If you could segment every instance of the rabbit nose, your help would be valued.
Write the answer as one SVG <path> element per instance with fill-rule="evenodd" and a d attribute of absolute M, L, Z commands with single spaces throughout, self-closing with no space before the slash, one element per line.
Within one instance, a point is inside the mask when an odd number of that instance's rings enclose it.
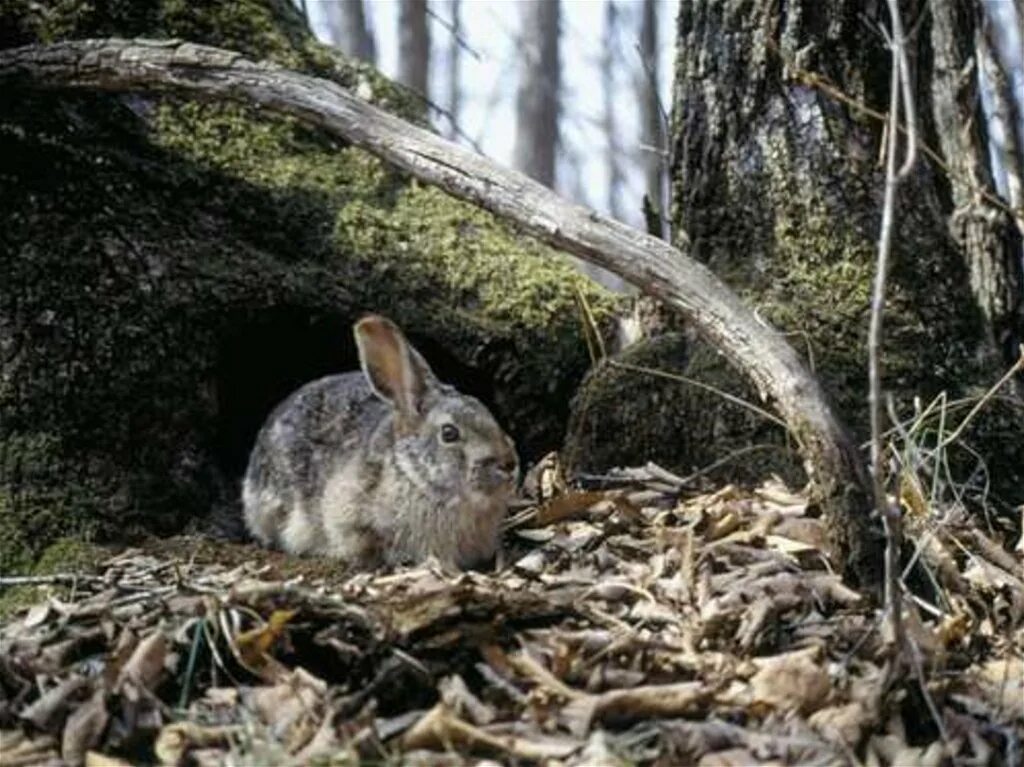
<path fill-rule="evenodd" d="M 500 457 L 492 456 L 485 459 L 483 463 L 488 468 L 504 480 L 515 480 L 518 470 L 518 461 L 515 454 Z"/>

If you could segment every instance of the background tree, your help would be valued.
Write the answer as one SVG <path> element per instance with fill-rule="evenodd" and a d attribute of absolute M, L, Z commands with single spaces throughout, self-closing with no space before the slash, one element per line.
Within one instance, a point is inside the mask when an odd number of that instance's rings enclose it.
<path fill-rule="evenodd" d="M 615 73 L 619 63 L 618 50 L 618 37 L 619 17 L 618 8 L 614 0 L 607 0 L 605 6 L 602 53 L 600 63 L 600 74 L 603 104 L 603 129 L 606 139 L 606 152 L 608 172 L 607 207 L 611 217 L 618 219 L 622 218 L 621 198 L 624 182 L 622 167 L 622 150 L 616 116 L 618 82 Z"/>
<path fill-rule="evenodd" d="M 448 54 L 449 58 L 448 67 L 448 104 L 449 126 L 448 137 L 453 140 L 457 140 L 459 132 L 459 118 L 462 99 L 461 70 L 461 54 L 464 43 L 462 39 L 461 16 L 461 0 L 450 0 L 450 22 Z"/>
<path fill-rule="evenodd" d="M 429 81 L 431 39 L 428 25 L 427 0 L 401 0 L 399 16 L 399 81 L 429 99 Z"/>
<path fill-rule="evenodd" d="M 374 39 L 367 22 L 363 0 L 327 0 L 321 2 L 324 24 L 327 34 L 327 41 L 339 48 L 345 54 L 370 63 L 376 63 L 376 48 Z"/>
<path fill-rule="evenodd" d="M 559 57 L 560 19 L 560 3 L 556 0 L 525 0 L 519 4 L 521 22 L 519 43 L 521 54 L 520 75 L 516 101 L 516 136 L 514 152 L 514 167 L 547 186 L 555 187 L 555 164 L 559 133 L 560 87 L 561 74 Z"/>
<path fill-rule="evenodd" d="M 645 181 L 645 193 L 654 211 L 659 217 L 659 230 L 663 237 L 667 230 L 667 209 L 665 195 L 667 184 L 667 165 L 664 124 L 665 117 L 659 95 L 660 80 L 658 28 L 659 24 L 657 0 L 643 0 L 641 8 L 641 20 L 639 42 L 640 69 L 637 85 L 641 107 L 641 155 Z"/>

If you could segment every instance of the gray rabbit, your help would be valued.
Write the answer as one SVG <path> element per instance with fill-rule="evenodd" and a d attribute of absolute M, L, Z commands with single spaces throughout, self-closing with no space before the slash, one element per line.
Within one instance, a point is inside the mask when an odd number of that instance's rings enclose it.
<path fill-rule="evenodd" d="M 500 526 L 515 486 L 518 464 L 514 445 L 482 403 L 438 381 L 427 364 L 394 323 L 381 316 L 367 316 L 353 326 L 363 371 L 331 376 L 307 384 L 285 399 L 270 415 L 257 437 L 243 483 L 244 516 L 248 529 L 260 542 L 296 554 L 317 554 L 335 557 L 356 568 L 421 561 L 432 554 L 448 566 L 467 567 L 490 560 L 499 546 Z"/>

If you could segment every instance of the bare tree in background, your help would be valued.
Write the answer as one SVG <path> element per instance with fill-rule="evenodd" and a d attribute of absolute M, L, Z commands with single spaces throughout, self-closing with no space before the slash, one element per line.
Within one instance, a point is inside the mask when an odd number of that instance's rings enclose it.
<path fill-rule="evenodd" d="M 616 93 L 615 66 L 617 62 L 617 49 L 619 15 L 615 0 L 606 0 L 600 69 L 601 85 L 603 97 L 603 130 L 605 134 L 608 172 L 608 211 L 613 218 L 622 220 L 622 214 L 620 198 L 624 180 L 621 162 L 621 148 L 615 116 L 615 101 Z"/>
<path fill-rule="evenodd" d="M 556 0 L 523 0 L 520 4 L 520 49 L 522 60 L 516 104 L 517 125 L 514 152 L 515 167 L 546 186 L 553 187 L 555 179 L 555 162 L 558 138 L 560 76 L 559 37 L 560 2 Z"/>
<path fill-rule="evenodd" d="M 323 9 L 325 24 L 329 42 L 347 55 L 372 63 L 376 63 L 376 48 L 374 38 L 367 24 L 363 0 L 326 0 Z"/>
<path fill-rule="evenodd" d="M 429 97 L 430 39 L 427 14 L 427 0 L 401 0 L 399 16 L 399 81 L 425 97 Z"/>
<path fill-rule="evenodd" d="M 450 119 L 449 138 L 453 140 L 457 139 L 462 97 L 460 75 L 460 62 L 462 42 L 460 38 L 462 34 L 461 23 L 461 0 L 450 0 L 451 22 L 449 53 L 449 94 L 448 108 Z"/>
<path fill-rule="evenodd" d="M 663 112 L 659 99 L 658 13 L 656 0 L 643 0 L 639 48 L 641 63 L 640 81 L 638 85 L 641 105 L 641 146 L 645 179 L 645 191 L 653 213 L 657 215 L 660 225 L 655 233 L 666 237 L 668 222 L 666 204 L 667 175 L 666 148 Z"/>

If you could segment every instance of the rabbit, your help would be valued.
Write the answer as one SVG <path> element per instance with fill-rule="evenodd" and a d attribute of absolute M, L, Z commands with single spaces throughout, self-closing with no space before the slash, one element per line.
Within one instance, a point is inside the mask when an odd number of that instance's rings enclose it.
<path fill-rule="evenodd" d="M 260 543 L 294 554 L 327 555 L 357 569 L 420 562 L 432 555 L 447 567 L 464 568 L 482 565 L 498 552 L 501 524 L 519 476 L 515 445 L 482 402 L 438 381 L 425 360 L 392 321 L 374 314 L 357 321 L 353 328 L 362 371 L 329 376 L 304 385 L 275 408 L 259 432 L 243 481 L 242 496 L 246 527 Z"/>

